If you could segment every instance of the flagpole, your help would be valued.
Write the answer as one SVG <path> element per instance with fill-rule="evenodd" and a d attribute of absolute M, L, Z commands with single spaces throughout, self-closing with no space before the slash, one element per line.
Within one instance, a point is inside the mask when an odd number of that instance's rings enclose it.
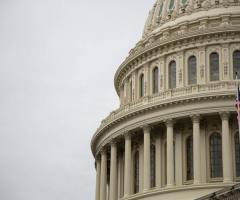
<path fill-rule="evenodd" d="M 238 108 L 236 109 L 238 109 L 237 114 L 238 112 L 238 118 L 237 116 L 238 121 L 238 125 L 239 139 L 239 145 L 240 143 L 240 113 L 239 109 L 240 109 L 239 103 L 238 103 L 237 104 Z M 238 84 L 238 102 L 239 102 L 239 82 Z"/>
<path fill-rule="evenodd" d="M 238 74 L 236 71 L 236 75 L 237 87 L 237 115 L 238 125 L 239 139 L 239 144 L 240 142 L 240 107 L 239 100 L 240 102 L 239 95 L 240 95 L 239 92 L 239 83 L 238 78 Z"/>

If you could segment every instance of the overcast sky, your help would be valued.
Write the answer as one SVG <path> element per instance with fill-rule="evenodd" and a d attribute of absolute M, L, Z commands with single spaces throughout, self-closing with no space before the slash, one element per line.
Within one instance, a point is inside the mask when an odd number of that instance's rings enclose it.
<path fill-rule="evenodd" d="M 109 112 L 118 107 L 118 100 L 113 83 L 114 74 L 118 67 L 127 55 L 129 51 L 141 37 L 142 32 L 147 15 L 155 0 L 124 0 L 118 1 L 108 0 L 0 0 L 0 152 L 0 200 L 93 200 L 95 191 L 95 176 L 94 161 L 90 148 L 90 141 L 92 136 L 103 118 L 107 116 Z"/>

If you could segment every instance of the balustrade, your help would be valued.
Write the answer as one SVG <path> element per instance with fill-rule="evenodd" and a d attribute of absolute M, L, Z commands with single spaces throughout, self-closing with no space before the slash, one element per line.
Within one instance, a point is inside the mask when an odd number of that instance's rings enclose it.
<path fill-rule="evenodd" d="M 109 116 L 103 120 L 98 130 L 100 130 L 105 127 L 104 126 L 109 124 L 114 121 L 132 112 L 137 109 L 141 109 L 141 107 L 151 107 L 154 103 L 154 105 L 164 103 L 166 103 L 166 100 L 169 100 L 168 103 L 172 101 L 176 100 L 176 98 L 182 97 L 182 99 L 187 98 L 188 98 L 188 96 L 198 95 L 211 94 L 216 97 L 218 91 L 219 92 L 229 92 L 233 94 L 235 94 L 236 89 L 237 87 L 238 81 L 226 81 L 224 82 L 219 82 L 200 85 L 184 87 L 182 88 L 178 88 L 161 92 L 157 94 L 150 96 L 146 96 L 136 100 L 128 104 L 124 105 L 123 105 L 118 109 L 112 112 L 111 112 Z"/>

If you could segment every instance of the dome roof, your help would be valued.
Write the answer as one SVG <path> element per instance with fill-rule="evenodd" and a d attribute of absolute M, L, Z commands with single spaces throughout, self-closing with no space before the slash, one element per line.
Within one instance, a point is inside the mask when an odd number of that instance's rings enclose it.
<path fill-rule="evenodd" d="M 143 35 L 143 39 L 149 35 L 153 32 L 166 26 L 165 24 L 169 24 L 169 22 L 175 23 L 177 21 L 182 22 L 195 19 L 191 16 L 195 14 L 195 17 L 202 18 L 207 17 L 210 15 L 222 15 L 225 11 L 225 14 L 232 14 L 232 9 L 231 12 L 226 8 L 230 7 L 234 7 L 239 9 L 239 0 L 157 0 L 153 7 L 150 11 L 144 28 Z M 212 13 L 207 11 L 215 9 Z M 184 21 L 178 19 L 184 17 Z M 201 12 L 201 14 L 198 13 Z"/>

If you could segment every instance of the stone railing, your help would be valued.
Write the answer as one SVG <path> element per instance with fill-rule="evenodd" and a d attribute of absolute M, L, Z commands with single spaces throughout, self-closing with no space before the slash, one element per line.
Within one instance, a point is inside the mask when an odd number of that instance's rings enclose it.
<path fill-rule="evenodd" d="M 221 92 L 229 94 L 229 91 L 232 95 L 235 92 L 237 87 L 238 81 L 220 81 L 222 82 L 209 83 L 209 84 L 189 86 L 185 87 L 168 90 L 161 92 L 155 95 L 147 96 L 144 97 L 125 105 L 123 105 L 118 109 L 112 112 L 111 112 L 109 116 L 103 120 L 100 126 L 97 131 L 97 133 L 101 130 L 106 126 L 118 119 L 124 116 L 142 108 L 145 108 L 150 107 L 155 105 L 164 104 L 176 101 L 181 100 L 196 98 L 204 96 L 214 96 L 218 94 L 221 95 Z"/>

